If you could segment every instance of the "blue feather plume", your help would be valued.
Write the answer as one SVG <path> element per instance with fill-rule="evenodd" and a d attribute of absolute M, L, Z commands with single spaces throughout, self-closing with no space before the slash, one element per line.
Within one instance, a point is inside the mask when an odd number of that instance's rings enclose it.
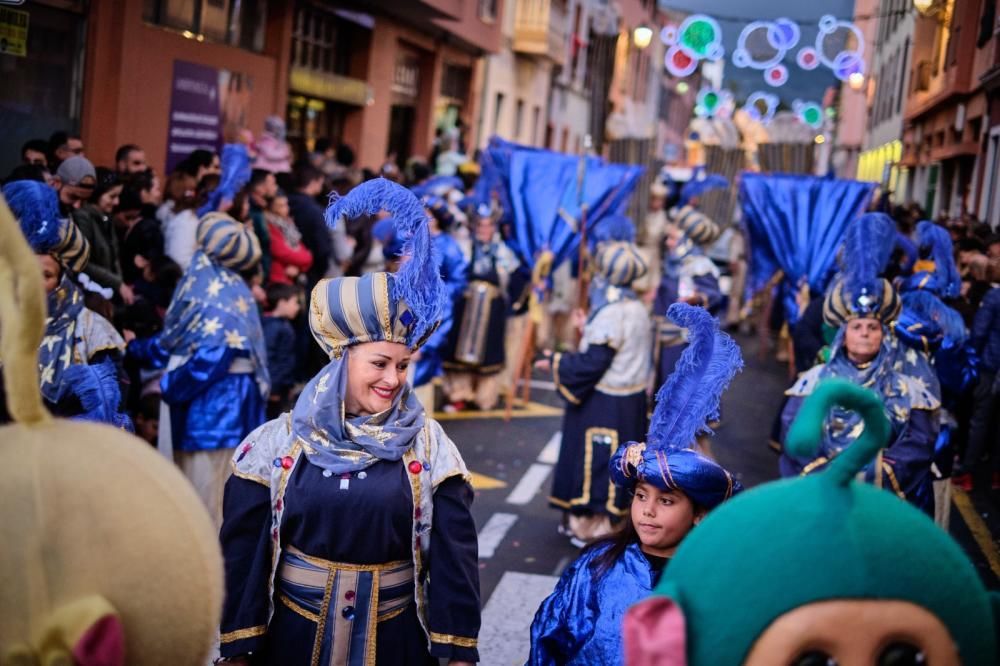
<path fill-rule="evenodd" d="M 850 273 L 862 264 L 875 269 L 874 277 L 881 276 L 886 270 L 897 242 L 897 233 L 896 226 L 892 219 L 884 213 L 872 212 L 863 215 L 847 226 L 842 243 L 842 255 L 841 260 L 846 272 Z"/>
<path fill-rule="evenodd" d="M 424 208 L 414 194 L 399 184 L 383 178 L 375 178 L 359 185 L 343 196 L 332 194 L 325 215 L 326 223 L 332 229 L 342 217 L 351 219 L 384 211 L 389 212 L 395 221 L 395 236 L 403 242 L 403 255 L 408 257 L 394 277 L 392 289 L 394 298 L 405 301 L 416 319 L 408 342 L 422 339 L 438 323 L 447 303 L 446 289 L 440 275 L 438 254 L 430 236 L 427 215 Z"/>
<path fill-rule="evenodd" d="M 735 375 L 743 366 L 740 348 L 732 338 L 719 330 L 719 321 L 703 308 L 683 303 L 675 303 L 668 308 L 667 316 L 677 325 L 688 329 L 689 344 L 683 352 L 674 370 L 657 392 L 655 408 L 646 440 L 648 445 L 666 450 L 691 448 L 698 434 L 711 431 L 707 423 L 718 418 L 721 396 Z"/>
<path fill-rule="evenodd" d="M 925 220 L 918 224 L 917 229 L 918 245 L 923 252 L 929 252 L 929 257 L 935 262 L 935 274 L 942 286 L 942 295 L 946 298 L 954 298 L 959 295 L 961 287 L 961 279 L 955 261 L 952 240 L 947 230 L 931 221 Z"/>
<path fill-rule="evenodd" d="M 71 387 L 85 411 L 77 419 L 105 423 L 131 432 L 133 428 L 129 417 L 118 410 L 121 397 L 117 369 L 113 363 L 107 361 L 96 365 L 75 364 L 69 367 L 64 374 L 64 384 Z"/>
<path fill-rule="evenodd" d="M 879 291 L 879 280 L 887 265 L 896 241 L 895 226 L 890 217 L 880 213 L 868 213 L 860 217 L 847 227 L 841 247 L 841 262 L 848 293 L 857 295 L 866 290 L 871 294 Z"/>
<path fill-rule="evenodd" d="M 600 220 L 595 226 L 592 233 L 588 237 L 589 243 L 592 249 L 602 242 L 619 241 L 635 242 L 635 228 L 631 220 L 627 217 L 623 215 L 615 214 Z"/>
<path fill-rule="evenodd" d="M 410 188 L 413 193 L 419 198 L 429 195 L 438 196 L 444 196 L 451 190 L 456 189 L 460 191 L 464 190 L 464 183 L 458 176 L 434 176 L 421 183 Z"/>
<path fill-rule="evenodd" d="M 227 144 L 223 147 L 220 159 L 221 173 L 219 185 L 213 190 L 205 204 L 196 211 L 199 217 L 209 212 L 216 211 L 223 200 L 231 201 L 250 179 L 251 175 L 251 165 L 250 156 L 246 146 L 240 142 L 235 144 Z"/>
<path fill-rule="evenodd" d="M 60 232 L 62 225 L 67 223 L 59 215 L 58 199 L 54 189 L 44 183 L 35 181 L 20 180 L 11 182 L 3 186 L 2 192 L 13 214 L 20 224 L 21 229 L 31 248 L 37 253 L 47 253 L 59 244 L 61 237 Z"/>
<path fill-rule="evenodd" d="M 681 189 L 680 200 L 678 205 L 683 206 L 687 204 L 692 198 L 700 196 L 707 191 L 712 189 L 725 188 L 729 186 L 729 180 L 722 176 L 717 174 L 708 174 L 701 178 L 699 173 L 692 177 Z"/>

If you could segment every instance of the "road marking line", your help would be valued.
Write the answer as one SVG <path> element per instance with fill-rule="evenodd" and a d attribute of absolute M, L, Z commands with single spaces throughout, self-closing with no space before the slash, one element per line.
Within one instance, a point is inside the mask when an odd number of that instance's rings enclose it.
<path fill-rule="evenodd" d="M 953 502 L 958 509 L 978 546 L 985 556 L 994 574 L 1000 579 L 1000 554 L 988 527 L 979 515 L 966 491 L 953 486 Z"/>
<path fill-rule="evenodd" d="M 439 421 L 485 419 L 501 419 L 505 417 L 505 409 L 495 409 L 486 411 L 461 411 L 452 413 L 437 411 L 433 414 L 434 419 Z M 531 401 L 524 407 L 517 406 L 512 412 L 512 418 L 549 417 L 562 415 L 563 409 Z"/>
<path fill-rule="evenodd" d="M 550 594 L 559 578 L 552 576 L 506 571 L 502 576 L 483 610 L 479 642 L 480 661 L 484 664 L 520 666 L 526 662 L 530 652 L 530 625 L 541 602 Z"/>
<path fill-rule="evenodd" d="M 557 464 L 561 443 L 561 432 L 557 431 L 550 439 L 543 449 L 538 457 L 538 462 L 553 465 Z"/>
<path fill-rule="evenodd" d="M 508 484 L 502 480 L 472 471 L 470 471 L 471 483 L 472 487 L 476 490 L 489 490 L 506 488 Z"/>
<path fill-rule="evenodd" d="M 518 515 L 509 513 L 494 513 L 480 531 L 478 537 L 479 559 L 487 559 L 492 557 L 509 530 L 518 521 Z"/>
<path fill-rule="evenodd" d="M 522 505 L 529 504 L 541 488 L 542 485 L 546 480 L 553 466 L 540 463 L 533 463 L 521 478 L 506 500 L 509 504 Z"/>

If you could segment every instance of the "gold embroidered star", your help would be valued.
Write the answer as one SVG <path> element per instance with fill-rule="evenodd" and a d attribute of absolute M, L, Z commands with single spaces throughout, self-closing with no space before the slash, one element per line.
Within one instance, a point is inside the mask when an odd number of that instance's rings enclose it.
<path fill-rule="evenodd" d="M 41 371 L 41 384 L 52 383 L 54 376 L 54 362 L 50 361 Z"/>
<path fill-rule="evenodd" d="M 211 336 L 216 334 L 221 327 L 221 324 L 218 317 L 213 317 L 213 318 L 205 320 L 202 326 L 203 331 L 202 332 L 203 336 Z"/>
<path fill-rule="evenodd" d="M 245 337 L 240 335 L 238 331 L 234 330 L 226 331 L 225 335 L 225 339 L 227 346 L 237 349 L 244 349 L 244 343 L 247 339 Z"/>
<path fill-rule="evenodd" d="M 387 441 L 392 438 L 392 434 L 386 431 L 381 427 L 368 424 L 363 424 L 356 426 L 346 421 L 345 425 L 348 432 L 352 437 L 366 436 L 376 440 L 379 444 L 383 444 Z"/>
<path fill-rule="evenodd" d="M 235 283 L 238 279 L 230 272 L 226 271 L 221 273 L 222 278 L 223 282 L 230 285 Z"/>
<path fill-rule="evenodd" d="M 59 340 L 58 336 L 51 336 L 45 336 L 42 342 L 43 346 L 47 347 L 50 354 L 54 346 Z"/>
<path fill-rule="evenodd" d="M 911 364 L 915 364 L 917 361 L 917 352 L 913 349 L 908 349 L 905 354 L 906 361 Z"/>
<path fill-rule="evenodd" d="M 213 278 L 209 284 L 207 288 L 207 293 L 213 297 L 217 297 L 219 293 L 222 289 L 224 285 L 223 285 L 222 281 L 217 278 Z"/>
<path fill-rule="evenodd" d="M 246 314 L 249 309 L 249 305 L 245 299 L 241 296 L 242 297 L 238 298 L 235 304 L 237 309 L 243 314 Z"/>
<path fill-rule="evenodd" d="M 209 258 L 204 254 L 200 254 L 198 258 L 198 268 L 205 268 L 211 265 Z"/>
<path fill-rule="evenodd" d="M 72 363 L 72 351 L 71 346 L 67 345 L 61 357 L 61 359 L 64 368 L 68 368 Z"/>

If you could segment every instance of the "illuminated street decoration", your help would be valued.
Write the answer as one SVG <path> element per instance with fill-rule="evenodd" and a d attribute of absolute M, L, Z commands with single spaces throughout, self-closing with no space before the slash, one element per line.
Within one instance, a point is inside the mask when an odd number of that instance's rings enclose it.
<path fill-rule="evenodd" d="M 777 110 L 779 102 L 777 95 L 761 91 L 756 91 L 748 96 L 743 107 L 744 112 L 753 120 L 766 125 L 772 120 Z"/>
<path fill-rule="evenodd" d="M 787 54 L 797 45 L 800 39 L 800 30 L 796 23 L 786 18 L 780 18 L 773 21 L 754 21 L 745 26 L 740 34 L 732 58 L 734 65 L 743 68 L 750 68 L 762 71 L 765 82 L 774 88 L 782 85 L 788 80 L 788 70 L 782 62 Z"/>
<path fill-rule="evenodd" d="M 688 16 L 679 26 L 669 24 L 661 30 L 660 39 L 668 48 L 664 61 L 666 69 L 675 77 L 685 77 L 693 73 L 702 60 L 716 61 L 724 56 L 724 50 L 722 43 L 722 31 L 718 22 L 710 16 L 699 14 Z"/>
<path fill-rule="evenodd" d="M 726 90 L 721 90 L 706 86 L 701 89 L 696 98 L 696 104 L 694 110 L 696 115 L 703 118 L 726 117 L 731 115 L 733 107 L 733 103 L 732 94 Z"/>
<path fill-rule="evenodd" d="M 854 74 L 856 80 L 865 73 L 864 50 L 864 40 L 861 30 L 852 22 L 840 20 L 830 15 L 824 15 L 818 23 L 819 31 L 814 46 L 806 46 L 799 51 L 796 58 L 799 66 L 805 70 L 813 70 L 821 64 L 829 68 L 840 81 L 849 81 Z"/>
<path fill-rule="evenodd" d="M 800 120 L 807 125 L 815 129 L 821 128 L 823 124 L 824 114 L 822 107 L 817 103 L 808 101 L 794 100 L 792 107 L 795 113 Z"/>

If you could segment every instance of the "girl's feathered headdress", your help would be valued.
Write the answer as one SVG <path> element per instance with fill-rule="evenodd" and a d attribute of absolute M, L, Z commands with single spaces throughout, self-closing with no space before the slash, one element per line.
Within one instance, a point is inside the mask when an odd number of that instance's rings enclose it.
<path fill-rule="evenodd" d="M 933 284 L 917 288 L 927 288 L 944 298 L 954 298 L 959 295 L 961 288 L 961 278 L 956 265 L 951 237 L 947 230 L 931 221 L 925 220 L 919 223 L 917 227 L 918 250 L 920 257 L 914 267 L 915 274 L 928 273 L 934 277 Z"/>
<path fill-rule="evenodd" d="M 841 248 L 841 265 L 845 268 L 863 264 L 874 268 L 877 277 L 885 272 L 897 242 L 896 225 L 889 216 L 883 213 L 874 212 L 865 214 L 847 226 Z"/>
<path fill-rule="evenodd" d="M 217 210 L 222 201 L 227 200 L 231 201 L 250 179 L 251 175 L 251 162 L 249 153 L 244 143 L 225 144 L 220 155 L 221 173 L 219 185 L 211 192 L 206 203 L 197 210 L 198 217 Z"/>

